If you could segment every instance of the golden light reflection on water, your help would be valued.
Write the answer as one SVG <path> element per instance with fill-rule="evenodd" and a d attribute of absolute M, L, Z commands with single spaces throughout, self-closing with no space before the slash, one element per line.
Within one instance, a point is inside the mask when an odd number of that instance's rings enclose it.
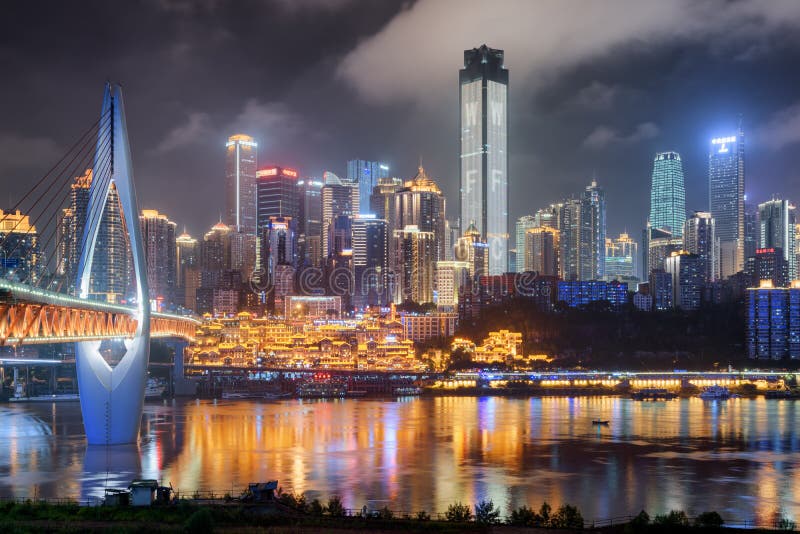
<path fill-rule="evenodd" d="M 441 512 L 458 499 L 471 504 L 488 497 L 505 509 L 526 504 L 536 507 L 544 500 L 556 505 L 567 502 L 577 504 L 589 519 L 637 513 L 642 507 L 654 514 L 679 508 L 691 513 L 717 509 L 725 518 L 769 520 L 778 508 L 794 518 L 800 510 L 800 483 L 795 475 L 800 461 L 796 402 L 740 399 L 710 403 L 697 399 L 652 403 L 610 397 L 510 399 L 495 397 L 438 397 L 395 400 L 285 401 L 281 402 L 205 401 L 146 406 L 139 451 L 118 453 L 111 462 L 101 453 L 86 453 L 77 405 L 50 407 L 14 406 L 5 411 L 4 420 L 16 421 L 7 428 L 28 429 L 36 435 L 23 437 L 19 430 L 0 436 L 0 496 L 81 494 L 96 493 L 113 473 L 112 482 L 123 485 L 123 477 L 145 476 L 159 479 L 188 494 L 198 489 L 237 493 L 250 482 L 277 478 L 283 488 L 323 498 L 339 494 L 348 507 L 359 508 L 366 503 L 400 510 Z M 593 419 L 610 419 L 609 427 L 591 425 Z M 42 420 L 53 435 L 39 431 Z"/>

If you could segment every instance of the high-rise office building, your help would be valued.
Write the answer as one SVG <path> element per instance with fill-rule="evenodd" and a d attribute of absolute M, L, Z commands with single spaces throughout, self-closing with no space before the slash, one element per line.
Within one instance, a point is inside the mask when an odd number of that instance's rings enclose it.
<path fill-rule="evenodd" d="M 639 277 L 638 268 L 638 244 L 626 233 L 621 233 L 617 239 L 606 238 L 605 261 L 605 276 L 607 280 L 617 280 L 626 281 Z"/>
<path fill-rule="evenodd" d="M 517 272 L 521 272 L 525 270 L 526 247 L 526 230 L 539 226 L 536 222 L 536 216 L 525 215 L 517 219 L 516 224 L 516 236 L 515 245 L 516 249 L 515 270 Z"/>
<path fill-rule="evenodd" d="M 386 220 L 390 229 L 395 228 L 394 203 L 394 194 L 401 189 L 404 185 L 402 180 L 394 177 L 380 179 L 370 195 L 370 212 L 377 218 Z"/>
<path fill-rule="evenodd" d="M 750 202 L 745 198 L 745 229 L 744 252 L 745 263 L 751 258 L 754 258 L 756 249 L 759 248 L 759 234 L 758 207 L 756 203 Z"/>
<path fill-rule="evenodd" d="M 532 271 L 537 273 L 542 276 L 548 276 L 557 277 L 559 274 L 559 231 L 553 228 L 547 227 L 534 227 L 527 230 L 525 234 L 524 245 L 525 256 L 522 271 Z"/>
<path fill-rule="evenodd" d="M 672 253 L 665 261 L 665 270 L 672 278 L 672 302 L 674 306 L 686 310 L 697 310 L 700 306 L 703 289 L 704 267 L 698 255 L 683 251 L 678 251 Z"/>
<path fill-rule="evenodd" d="M 199 247 L 197 239 L 193 238 L 185 230 L 182 234 L 176 238 L 176 303 L 194 310 L 195 304 L 196 290 L 199 285 Z"/>
<path fill-rule="evenodd" d="M 591 184 L 587 186 L 583 194 L 580 226 L 581 230 L 581 247 L 590 250 L 591 255 L 589 268 L 591 272 L 590 279 L 602 280 L 605 275 L 605 251 L 606 229 L 606 202 L 604 190 L 598 185 L 596 180 L 592 180 Z M 588 235 L 588 247 L 584 243 L 584 232 Z"/>
<path fill-rule="evenodd" d="M 379 162 L 354 159 L 347 162 L 347 181 L 358 183 L 359 193 L 359 205 L 355 213 L 371 213 L 370 198 L 374 189 L 378 184 L 380 179 L 389 178 L 389 165 Z"/>
<path fill-rule="evenodd" d="M 757 249 L 754 261 L 754 276 L 756 283 L 764 280 L 768 280 L 772 283 L 774 287 L 785 287 L 789 285 L 788 266 L 783 253 L 782 249 L 771 247 L 769 248 Z"/>
<path fill-rule="evenodd" d="M 353 302 L 356 307 L 373 306 L 388 306 L 391 302 L 389 250 L 389 235 L 387 222 L 370 214 L 361 214 L 352 219 L 352 241 L 354 286 L 355 292 Z"/>
<path fill-rule="evenodd" d="M 560 247 L 561 275 L 564 280 L 599 280 L 605 276 L 605 265 L 606 207 L 604 190 L 597 185 L 594 179 L 579 198 L 572 198 L 554 206 L 558 228 L 560 232 Z"/>
<path fill-rule="evenodd" d="M 798 278 L 796 259 L 795 228 L 796 221 L 795 208 L 786 200 L 774 199 L 758 205 L 759 237 L 759 249 L 773 248 L 781 250 L 786 263 L 788 280 L 792 281 Z"/>
<path fill-rule="evenodd" d="M 298 183 L 298 171 L 290 168 L 275 166 L 267 166 L 259 169 L 256 173 L 257 217 L 257 226 L 259 230 L 266 227 L 272 217 L 289 217 L 296 225 L 300 214 L 300 199 Z"/>
<path fill-rule="evenodd" d="M 298 228 L 298 259 L 304 266 L 321 267 L 323 258 L 322 245 L 322 188 L 324 184 L 321 180 L 307 179 L 298 182 L 300 201 L 300 212 Z"/>
<path fill-rule="evenodd" d="M 446 242 L 445 233 L 446 224 L 445 205 L 445 198 L 438 186 L 426 173 L 424 168 L 420 166 L 417 174 L 412 180 L 405 182 L 404 187 L 394 192 L 394 223 L 398 229 L 414 226 L 421 232 L 430 232 L 434 234 L 435 250 L 434 261 L 444 261 L 446 252 L 445 246 Z"/>
<path fill-rule="evenodd" d="M 147 278 L 151 299 L 163 304 L 174 303 L 177 285 L 177 273 L 176 224 L 168 219 L 166 215 L 160 213 L 156 210 L 145 210 L 140 211 L 139 221 L 147 269 Z"/>
<path fill-rule="evenodd" d="M 239 232 L 256 234 L 257 222 L 256 174 L 257 166 L 257 144 L 252 137 L 242 134 L 238 134 L 229 137 L 226 146 L 226 161 L 225 180 L 226 198 L 225 223 Z"/>
<path fill-rule="evenodd" d="M 720 258 L 719 262 L 720 276 L 724 279 L 744 269 L 745 219 L 744 210 L 745 169 L 744 135 L 740 126 L 738 133 L 722 137 L 713 138 L 710 143 L 709 162 L 709 205 L 711 214 L 715 221 L 716 236 L 719 241 Z"/>
<path fill-rule="evenodd" d="M 200 246 L 200 270 L 204 273 L 218 273 L 222 271 L 231 269 L 230 240 L 231 242 L 231 228 L 220 221 L 204 235 L 204 239 Z"/>
<path fill-rule="evenodd" d="M 340 216 L 352 217 L 356 213 L 359 203 L 359 192 L 357 183 L 341 179 L 333 173 L 327 171 L 324 175 L 324 184 L 322 188 L 322 244 L 323 254 L 326 259 L 331 255 L 332 251 L 329 241 L 329 234 L 334 220 Z"/>
<path fill-rule="evenodd" d="M 395 252 L 394 256 L 396 264 L 394 270 L 396 277 L 396 290 L 395 303 L 401 303 L 409 300 L 420 304 L 434 302 L 434 271 L 436 250 L 434 233 L 421 231 L 415 226 L 407 226 L 401 230 L 395 230 L 393 237 Z"/>
<path fill-rule="evenodd" d="M 36 227 L 30 223 L 30 217 L 17 210 L 13 212 L 5 212 L 0 209 L 0 277 L 34 285 L 38 283 L 43 269 L 38 233 Z"/>
<path fill-rule="evenodd" d="M 464 68 L 459 72 L 460 94 L 460 145 L 461 225 L 474 224 L 489 245 L 489 274 L 502 274 L 508 270 L 508 185 L 507 112 L 509 74 L 503 63 L 504 51 L 483 46 L 464 52 Z"/>
<path fill-rule="evenodd" d="M 436 264 L 436 274 L 435 278 L 436 290 L 436 300 L 437 308 L 442 311 L 456 311 L 458 307 L 459 295 L 462 288 L 466 285 L 469 278 L 469 263 L 464 261 L 438 261 Z"/>
<path fill-rule="evenodd" d="M 684 249 L 689 252 L 698 256 L 698 260 L 703 277 L 704 285 L 716 281 L 717 265 L 715 222 L 709 212 L 694 212 L 694 214 L 685 221 L 683 235 Z"/>
<path fill-rule="evenodd" d="M 747 311 L 747 336 L 748 356 L 752 358 L 779 360 L 785 358 L 796 359 L 800 358 L 800 283 L 793 281 L 790 287 L 775 287 L 770 281 L 763 281 L 759 287 L 746 289 Z"/>
<path fill-rule="evenodd" d="M 469 273 L 470 279 L 476 279 L 481 276 L 486 276 L 488 272 L 489 258 L 489 246 L 473 223 L 465 231 L 462 237 L 457 239 L 454 254 L 455 261 L 459 261 L 466 262 L 469 267 Z"/>
<path fill-rule="evenodd" d="M 668 230 L 676 237 L 681 237 L 686 216 L 684 176 L 680 155 L 676 152 L 669 151 L 656 154 L 653 165 L 651 187 L 650 224 L 655 228 Z"/>
<path fill-rule="evenodd" d="M 116 187 L 112 183 L 107 199 L 98 231 L 90 281 L 90 298 L 116 303 L 124 299 L 128 292 L 132 262 L 131 253 L 124 227 L 123 216 Z M 93 169 L 87 169 L 84 174 L 76 178 L 71 186 L 69 207 L 62 211 L 59 227 L 59 242 L 58 246 L 59 264 L 57 271 L 63 278 L 64 287 L 68 287 L 69 292 L 74 292 L 81 245 L 86 222 L 89 198 L 89 192 L 93 178 Z"/>

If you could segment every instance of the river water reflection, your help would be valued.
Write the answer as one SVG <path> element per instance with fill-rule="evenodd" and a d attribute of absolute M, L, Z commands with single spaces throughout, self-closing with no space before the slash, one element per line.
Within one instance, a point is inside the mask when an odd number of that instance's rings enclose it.
<path fill-rule="evenodd" d="M 652 514 L 680 508 L 692 514 L 715 509 L 728 519 L 768 521 L 778 509 L 794 519 L 800 512 L 798 402 L 792 401 L 733 399 L 721 403 L 689 399 L 658 403 L 638 402 L 616 397 L 507 399 L 490 397 L 439 397 L 392 400 L 282 401 L 182 401 L 146 405 L 139 447 L 86 448 L 78 403 L 0 405 L 0 497 L 70 497 L 82 499 L 102 495 L 104 487 L 124 487 L 134 477 L 157 478 L 187 494 L 199 489 L 236 493 L 250 482 L 278 478 L 282 487 L 325 499 L 332 494 L 341 496 L 346 507 L 359 508 L 369 500 L 396 510 L 440 512 L 457 499 L 471 504 L 488 497 L 505 509 L 527 505 L 573 503 L 590 519 L 631 514 L 643 508 Z M 593 427 L 591 420 L 610 419 L 609 427 Z"/>

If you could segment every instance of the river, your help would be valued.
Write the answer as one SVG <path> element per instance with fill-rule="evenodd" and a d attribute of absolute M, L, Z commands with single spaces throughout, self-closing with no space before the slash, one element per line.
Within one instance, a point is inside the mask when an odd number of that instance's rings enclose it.
<path fill-rule="evenodd" d="M 283 488 L 325 500 L 331 495 L 340 495 L 346 507 L 360 509 L 364 504 L 404 511 L 442 512 L 456 500 L 471 504 L 490 498 L 505 511 L 526 504 L 538 508 L 543 499 L 556 506 L 567 502 L 578 506 L 587 520 L 623 516 L 645 509 L 652 514 L 679 508 L 693 514 L 714 509 L 728 520 L 769 522 L 777 511 L 795 519 L 800 513 L 800 438 L 797 401 L 749 399 L 707 402 L 696 398 L 661 402 L 639 402 L 617 397 L 553 397 L 522 399 L 491 397 L 426 397 L 391 400 L 349 399 L 330 401 L 167 401 L 145 405 L 139 446 L 86 448 L 78 402 L 0 405 L 0 498 L 67 497 L 84 500 L 103 495 L 103 487 L 126 487 L 132 478 L 156 478 L 188 495 L 197 490 L 236 494 L 250 482 L 277 479 Z M 610 419 L 609 426 L 592 426 L 592 419 Z"/>

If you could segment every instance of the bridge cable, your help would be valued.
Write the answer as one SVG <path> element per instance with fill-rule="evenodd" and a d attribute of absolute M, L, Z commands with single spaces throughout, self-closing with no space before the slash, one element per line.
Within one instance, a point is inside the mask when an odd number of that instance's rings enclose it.
<path fill-rule="evenodd" d="M 88 141 L 72 159 L 70 163 L 70 168 L 66 168 L 55 180 L 50 183 L 46 190 L 42 192 L 31 207 L 28 217 L 28 220 L 31 227 L 39 226 L 39 228 L 48 229 L 52 221 L 59 213 L 59 208 L 63 203 L 70 191 L 71 187 L 66 187 L 69 183 L 70 178 L 74 176 L 76 169 L 85 168 L 87 163 L 93 156 L 93 151 L 84 152 L 89 145 Z M 45 196 L 52 192 L 52 196 L 36 215 L 31 214 L 36 206 Z M 9 232 L 0 243 L 1 250 L 12 235 L 16 235 L 14 231 L 22 221 L 22 217 Z M 23 239 L 17 239 L 15 247 L 10 251 L 5 251 L 6 258 L 13 255 L 23 242 Z M 55 208 L 48 219 L 42 226 L 42 219 L 50 208 Z M 54 203 L 56 197 L 63 189 L 64 193 L 58 203 Z M 61 181 L 65 182 L 57 188 L 53 189 L 56 184 Z M 46 253 L 46 250 L 40 248 L 40 253 Z M 76 162 L 79 156 L 82 158 Z M 45 230 L 41 233 L 44 234 Z"/>
<path fill-rule="evenodd" d="M 22 203 L 54 172 L 73 151 L 77 147 L 82 143 L 85 138 L 94 139 L 97 130 L 99 129 L 98 125 L 103 121 L 109 118 L 110 113 L 103 113 L 79 138 L 77 142 L 73 145 L 68 150 L 56 164 L 47 171 L 44 176 L 38 180 L 30 190 L 26 192 L 23 196 L 9 211 L 14 212 L 21 207 Z M 10 213 L 6 213 L 0 219 L 0 223 L 6 220 Z"/>
<path fill-rule="evenodd" d="M 36 207 L 41 201 L 53 188 L 56 184 L 64 179 L 64 175 L 59 173 L 49 184 L 41 194 L 40 193 L 32 205 L 27 209 L 29 221 L 33 219 L 34 221 L 41 216 L 43 212 L 35 217 L 31 215 Z M 75 154 L 67 165 L 71 166 L 74 162 L 92 142 L 95 138 L 91 136 Z M 14 226 L 14 227 L 8 230 L 6 235 L 0 244 L 1 249 L 17 228 L 21 223 L 23 219 L 21 217 Z M 39 185 L 43 181 L 41 181 L 23 197 L 23 199 L 28 197 Z M 7 218 L 9 214 L 5 214 L 1 222 Z M 14 212 L 22 201 L 22 199 L 14 209 Z"/>
<path fill-rule="evenodd" d="M 50 244 L 60 231 L 61 219 L 63 215 L 63 207 L 72 190 L 71 184 L 68 184 L 59 200 L 55 204 L 55 209 L 50 218 L 41 228 L 45 229 L 40 233 L 39 246 L 39 253 L 47 258 L 42 266 L 38 266 L 38 270 L 41 275 L 36 282 L 35 287 L 40 287 L 40 285 L 45 279 L 50 278 L 49 274 L 56 275 L 62 262 L 60 261 L 56 262 L 56 269 L 54 273 L 49 273 L 48 270 L 51 262 L 65 242 L 69 235 L 65 234 L 55 241 L 52 255 L 46 253 L 50 250 Z M 107 156 L 109 144 L 108 136 L 105 136 L 101 142 L 103 143 L 99 152 L 94 154 L 90 153 L 84 160 L 77 168 L 85 168 L 89 161 L 93 167 L 94 162 L 103 161 Z M 23 283 L 32 278 L 35 273 L 32 269 Z M 56 224 L 52 224 L 54 218 Z M 46 231 L 49 230 L 49 237 Z M 48 236 L 46 240 L 44 236 Z"/>
<path fill-rule="evenodd" d="M 79 254 L 83 251 L 79 250 L 83 242 L 77 242 L 77 246 L 70 247 L 69 254 L 67 258 L 67 264 L 73 268 L 62 276 L 58 287 L 55 291 L 60 293 L 65 282 L 69 282 L 71 284 L 77 282 L 74 278 L 77 273 L 73 271 L 76 266 L 74 262 L 77 258 L 73 258 L 73 251 Z M 108 170 L 111 164 L 111 157 L 103 157 L 104 161 L 98 166 L 101 168 L 94 170 L 93 180 L 97 180 L 96 184 L 98 189 L 104 189 L 111 174 Z M 102 216 L 105 210 L 100 210 L 98 215 L 92 215 L 83 222 L 83 228 L 85 229 L 87 225 L 93 225 L 98 222 L 97 218 Z M 74 235 L 74 239 L 82 239 L 82 235 L 79 237 Z"/>

